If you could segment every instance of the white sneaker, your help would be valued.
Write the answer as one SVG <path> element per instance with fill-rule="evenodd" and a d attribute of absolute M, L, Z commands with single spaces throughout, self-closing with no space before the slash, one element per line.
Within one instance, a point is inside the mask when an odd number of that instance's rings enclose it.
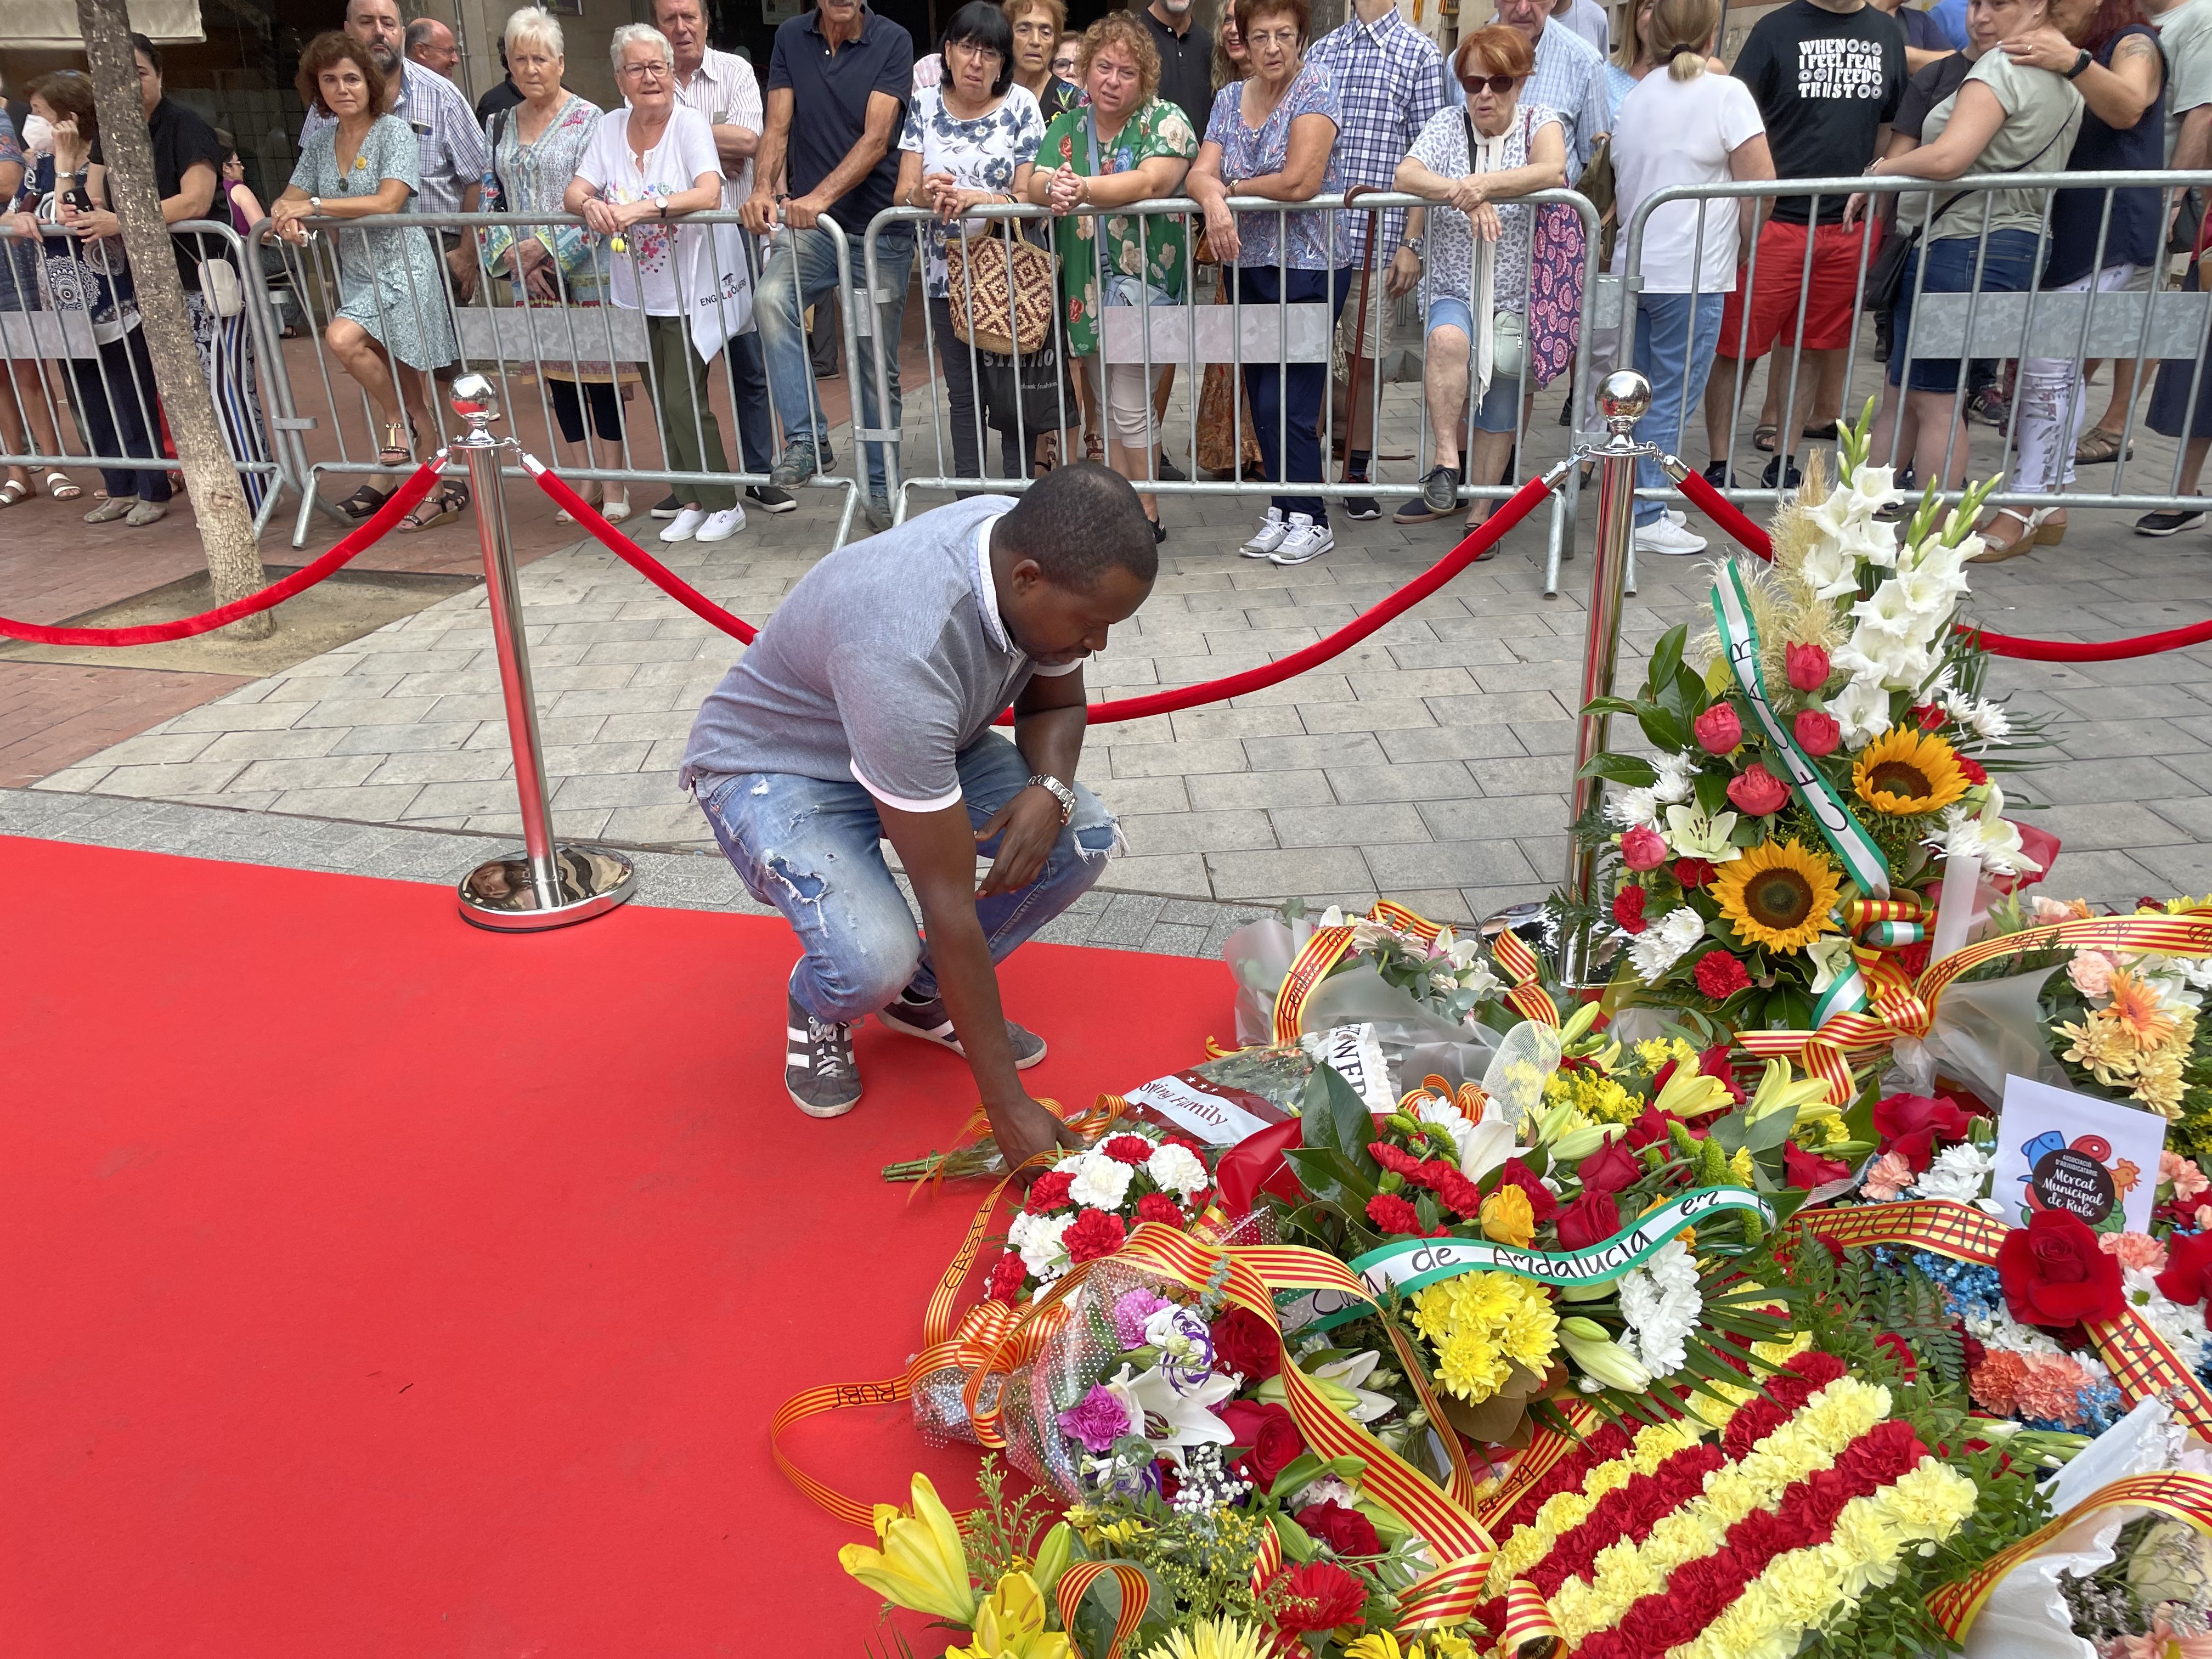
<path fill-rule="evenodd" d="M 708 522 L 708 516 L 702 507 L 685 506 L 659 534 L 659 539 L 665 544 L 678 544 L 694 539 L 702 526 Z"/>
<path fill-rule="evenodd" d="M 1707 540 L 1664 517 L 1650 524 L 1637 526 L 1633 534 L 1633 546 L 1639 552 L 1680 556 L 1693 556 L 1706 550 Z"/>
<path fill-rule="evenodd" d="M 1279 548 L 1269 555 L 1271 562 L 1284 567 L 1300 565 L 1332 550 L 1334 544 L 1333 532 L 1326 523 L 1316 524 L 1310 514 L 1292 513 Z"/>
<path fill-rule="evenodd" d="M 1265 558 L 1273 553 L 1283 543 L 1288 529 L 1279 508 L 1270 507 L 1255 535 L 1243 544 L 1240 550 L 1245 557 Z"/>
<path fill-rule="evenodd" d="M 745 514 L 742 506 L 735 506 L 730 508 L 718 511 L 707 517 L 703 524 L 697 528 L 694 539 L 701 543 L 712 543 L 727 539 L 744 526 Z"/>
<path fill-rule="evenodd" d="M 1686 526 L 1686 514 L 1681 510 L 1673 509 L 1667 509 L 1664 515 L 1671 523 L 1679 527 Z"/>

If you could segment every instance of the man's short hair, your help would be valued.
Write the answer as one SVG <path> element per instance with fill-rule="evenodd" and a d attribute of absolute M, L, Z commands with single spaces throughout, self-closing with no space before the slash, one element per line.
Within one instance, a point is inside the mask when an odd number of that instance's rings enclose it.
<path fill-rule="evenodd" d="M 1113 568 L 1124 569 L 1149 585 L 1158 573 L 1157 538 L 1133 486 L 1119 474 L 1092 462 L 1063 463 L 1032 484 L 994 531 L 1020 556 L 1035 559 L 1046 579 L 1055 586 L 1079 592 L 1092 591 Z"/>
<path fill-rule="evenodd" d="M 404 50 L 411 53 L 433 43 L 436 31 L 443 26 L 439 20 L 432 18 L 418 18 L 406 24 L 404 39 Z"/>

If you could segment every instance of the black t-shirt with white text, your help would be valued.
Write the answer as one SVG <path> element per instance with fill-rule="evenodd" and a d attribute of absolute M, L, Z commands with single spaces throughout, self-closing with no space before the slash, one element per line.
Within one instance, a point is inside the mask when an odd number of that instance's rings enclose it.
<path fill-rule="evenodd" d="M 1895 19 L 1870 3 L 1843 15 L 1806 0 L 1791 0 L 1754 24 L 1732 71 L 1752 92 L 1765 123 L 1778 179 L 1842 177 L 1861 173 L 1876 153 L 1878 130 L 1893 116 L 1906 82 L 1904 30 Z M 1808 198 L 1780 198 L 1772 216 L 1789 222 L 1805 223 L 1810 205 Z M 1839 221 L 1848 198 L 1839 193 L 1820 200 L 1820 217 L 1823 223 Z"/>

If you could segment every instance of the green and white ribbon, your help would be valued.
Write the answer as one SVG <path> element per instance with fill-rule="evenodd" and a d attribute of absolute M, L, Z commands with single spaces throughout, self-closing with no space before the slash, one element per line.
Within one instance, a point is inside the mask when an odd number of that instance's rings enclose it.
<path fill-rule="evenodd" d="M 1776 1224 L 1775 1211 L 1761 1194 L 1741 1187 L 1720 1186 L 1685 1193 L 1644 1213 L 1612 1237 L 1583 1249 L 1561 1253 L 1537 1251 L 1487 1241 L 1454 1238 L 1405 1240 L 1363 1255 L 1348 1264 L 1380 1300 L 1395 1289 L 1409 1294 L 1437 1281 L 1470 1271 L 1503 1271 L 1555 1286 L 1607 1284 L 1636 1268 L 1702 1218 L 1727 1210 L 1754 1212 L 1770 1231 Z M 1327 1329 L 1373 1310 L 1370 1304 L 1331 1291 L 1299 1293 L 1279 1304 L 1279 1316 L 1285 1330 Z"/>
<path fill-rule="evenodd" d="M 1861 891 L 1872 898 L 1889 896 L 1887 860 L 1824 775 L 1814 765 L 1766 698 L 1759 662 L 1760 644 L 1740 573 L 1732 563 L 1725 566 L 1711 592 L 1719 636 L 1733 674 L 1765 732 L 1778 750 L 1793 789 Z"/>

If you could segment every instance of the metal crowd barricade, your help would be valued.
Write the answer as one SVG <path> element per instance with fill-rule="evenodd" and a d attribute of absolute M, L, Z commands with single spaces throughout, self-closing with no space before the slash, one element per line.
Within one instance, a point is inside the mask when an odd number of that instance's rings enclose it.
<path fill-rule="evenodd" d="M 1214 266 L 1195 266 L 1168 304 L 1139 282 L 1135 304 L 1103 307 L 1099 344 L 1103 366 L 1141 366 L 1149 393 L 1156 370 L 1182 370 L 1183 410 L 1155 421 L 1143 477 L 1131 479 L 1146 494 L 1194 497 L 1316 496 L 1328 501 L 1418 492 L 1435 446 L 1420 383 L 1412 383 L 1410 414 L 1392 397 L 1394 426 L 1385 427 L 1386 388 L 1378 362 L 1369 362 L 1358 388 L 1374 453 L 1367 482 L 1297 480 L 1284 484 L 1245 474 L 1240 461 L 1251 368 L 1273 367 L 1279 377 L 1297 364 L 1334 365 L 1340 313 L 1363 304 L 1362 270 L 1352 267 L 1345 300 L 1260 305 L 1239 300 L 1212 303 L 1198 291 L 1221 280 Z M 930 447 L 917 458 L 896 448 L 894 516 L 904 518 L 911 489 L 1026 489 L 1041 430 L 1030 427 L 1018 390 L 1014 449 L 1024 465 L 1017 477 L 990 470 L 991 432 L 979 386 L 985 370 L 1011 370 L 1017 388 L 1022 379 L 1021 353 L 993 359 L 973 346 L 974 315 L 961 319 L 970 340 L 945 339 L 926 307 L 924 336 Z M 1223 478 L 1197 477 L 1200 391 L 1206 369 L 1229 368 L 1228 444 L 1237 462 Z M 1069 283 L 1087 278 L 1104 298 L 1106 271 L 1058 271 L 1050 348 L 1063 368 L 1054 402 L 1064 455 L 1085 396 L 1072 386 L 1067 326 Z M 1275 215 L 1279 228 L 1291 213 L 1359 214 L 1435 205 L 1413 195 L 1370 191 L 1348 205 L 1339 193 L 1289 204 L 1251 197 L 1231 199 L 1237 213 Z M 1534 466 L 1528 435 L 1534 386 L 1524 383 L 1510 463 L 1498 483 L 1460 485 L 1454 517 L 1474 501 L 1506 499 Z M 1567 206 L 1583 227 L 1585 315 L 1598 278 L 1598 212 L 1581 194 L 1558 189 L 1496 204 L 1500 209 Z M 957 449 L 944 374 L 947 352 L 966 361 L 977 472 L 965 475 L 951 465 Z M 1077 215 L 1139 220 L 1170 216 L 1183 221 L 1186 248 L 1195 248 L 1204 216 L 1194 199 L 1176 197 L 1111 209 L 1079 207 Z M 1561 559 L 1571 556 L 1575 489 L 1555 500 L 1548 525 L 1547 592 L 1557 592 Z M 927 210 L 892 207 L 871 222 L 863 252 L 872 289 L 877 285 L 878 243 L 888 226 L 929 222 Z M 1046 207 L 1000 204 L 974 208 L 966 219 L 1050 227 L 1058 222 Z M 1323 473 L 1332 472 L 1339 432 L 1333 396 L 1324 393 L 1317 418 Z M 994 233 L 970 240 L 971 258 L 1005 259 L 1007 290 L 1014 288 L 1011 240 Z M 1411 477 L 1385 480 L 1380 473 L 1384 434 L 1397 446 L 1410 437 Z M 1369 311 L 1392 303 L 1384 295 L 1388 271 L 1370 237 Z M 1158 473 L 1158 449 L 1171 443 L 1184 449 L 1193 476 L 1166 479 Z M 1279 459 L 1289 447 L 1289 410 L 1278 379 L 1274 439 Z M 1587 385 L 1589 339 L 1586 322 L 1576 343 L 1572 384 Z M 1464 478 L 1479 395 L 1469 398 L 1458 446 Z M 1530 237 L 1522 257 L 1524 291 L 1533 285 L 1536 239 Z M 1424 271 L 1418 296 L 1424 343 L 1431 273 Z M 1577 398 L 1567 451 L 1582 439 L 1581 398 Z M 1277 235 L 1279 283 L 1285 270 L 1287 236 Z M 1102 235 L 1089 240 L 1095 258 L 1107 244 Z M 1091 383 L 1103 404 L 1105 375 Z M 1107 426 L 1103 407 L 1094 412 L 1103 434 Z"/>
<path fill-rule="evenodd" d="M 396 307 L 372 283 L 370 331 L 379 340 L 440 336 L 449 325 L 457 347 L 451 362 L 408 374 L 397 392 L 404 412 L 427 422 L 411 434 L 417 459 L 457 435 L 434 386 L 473 372 L 489 377 L 509 413 L 535 409 L 550 434 L 558 437 L 551 383 L 571 384 L 582 420 L 581 465 L 556 454 L 556 470 L 573 483 L 716 485 L 742 489 L 769 483 L 768 470 L 745 470 L 738 422 L 746 414 L 729 345 L 756 322 L 730 314 L 741 302 L 749 312 L 767 263 L 797 244 L 781 232 L 757 246 L 732 211 L 690 214 L 672 227 L 679 236 L 736 227 L 746 269 L 728 271 L 714 263 L 714 295 L 694 296 L 686 261 L 671 260 L 683 314 L 715 306 L 728 338 L 709 363 L 688 354 L 693 446 L 704 449 L 703 410 L 713 410 L 718 376 L 732 418 L 723 445 L 727 471 L 681 471 L 672 466 L 659 369 L 649 348 L 644 313 L 614 304 L 605 284 L 574 279 L 553 260 L 550 300 L 522 305 L 510 270 L 490 269 L 480 233 L 506 227 L 520 244 L 533 232 L 581 225 L 569 215 L 419 213 L 305 222 L 311 236 L 305 246 L 275 236 L 270 221 L 256 228 L 255 243 L 279 250 L 278 271 L 252 270 L 259 307 L 273 319 L 272 276 L 289 283 L 307 313 L 307 356 L 331 421 L 325 454 L 310 454 L 307 434 L 320 430 L 320 416 L 299 412 L 293 387 L 284 389 L 286 467 L 303 485 L 293 544 L 304 545 L 308 517 L 319 502 L 315 486 L 320 477 L 370 477 L 399 470 L 376 459 L 383 422 L 366 390 L 331 359 L 325 330 L 344 305 L 341 259 L 392 258 L 396 243 L 382 249 L 353 238 L 415 232 L 428 236 L 434 254 L 449 232 L 469 251 L 475 289 L 465 301 L 447 258 L 434 257 L 434 285 L 422 285 L 404 261 L 405 307 Z M 619 439 L 602 437 L 582 387 L 595 384 L 642 387 L 642 398 L 623 398 Z M 808 484 L 845 492 L 834 546 L 846 540 L 861 496 L 859 471 L 817 473 Z M 841 307 L 848 387 L 858 388 L 854 307 Z M 821 221 L 832 242 L 842 289 L 851 268 L 849 245 L 839 226 Z M 805 386 L 809 416 L 826 431 L 818 390 L 810 372 Z M 772 388 L 767 408 L 771 464 L 781 446 Z M 659 455 L 640 454 L 640 418 L 649 419 Z M 637 281 L 640 236 L 611 259 L 629 261 Z M 371 439 L 364 453 L 356 444 L 361 429 Z"/>
<path fill-rule="evenodd" d="M 1909 362 L 1960 362 L 1944 452 L 1945 475 L 2004 473 L 2007 488 L 1989 497 L 1992 506 L 2054 506 L 2129 510 L 2212 508 L 2212 495 L 2182 491 L 2183 451 L 2198 433 L 2195 415 L 2212 327 L 2212 297 L 2179 289 L 2166 229 L 2187 191 L 2212 185 L 2212 172 L 1976 173 L 1942 182 L 1892 176 L 1736 182 L 1668 187 L 1643 202 L 1621 232 L 1621 273 L 1585 321 L 1595 331 L 1618 327 L 1619 362 L 1632 362 L 1643 258 L 1653 215 L 1670 204 L 1694 203 L 1700 245 L 1713 203 L 1807 198 L 1811 216 L 1856 191 L 1869 195 L 1868 213 L 1901 194 L 1927 191 L 1916 220 L 1888 224 L 1885 238 L 1918 230 L 1923 257 L 1931 215 L 1960 197 L 1978 249 L 1969 291 L 1927 293 L 1925 257 L 1914 263 L 1907 337 L 1892 347 Z M 2058 483 L 2042 491 L 2017 489 L 2021 398 L 2008 406 L 1999 453 L 1986 463 L 1958 452 L 1958 434 L 1973 387 L 1969 363 L 2047 360 L 2132 364 L 2134 387 L 2124 410 L 2117 461 L 2072 462 L 2078 429 L 2087 427 L 2087 406 L 2075 406 L 2070 391 L 2038 416 L 2058 424 L 2055 471 L 2113 465 L 2111 488 L 2100 491 Z M 2041 193 L 2033 269 L 2041 273 L 2051 251 L 2051 206 L 2059 191 L 2102 191 L 2088 289 L 2006 290 L 1986 284 L 1988 235 L 1997 191 Z M 2165 489 L 2129 489 L 2128 459 L 2142 422 L 2137 403 L 2149 389 L 2145 371 L 2174 361 L 2191 364 L 2187 411 Z M 1803 377 L 1818 372 L 1802 346 L 1815 246 L 1807 237 L 1795 311 L 1769 356 L 1767 404 L 1780 408 L 1774 457 L 1805 454 L 1809 440 L 1795 417 Z M 2160 191 L 2160 253 L 2135 288 L 2099 289 L 2118 190 Z M 1878 252 L 1871 244 L 1859 258 L 1839 408 L 1816 402 L 1809 420 L 1853 419 L 1869 395 L 1887 396 L 1887 366 L 1861 355 L 1877 331 L 1867 305 L 1868 271 Z M 1790 481 L 1789 462 L 1772 459 L 1757 488 L 1738 483 L 1735 463 L 1753 359 L 1746 357 L 1748 307 L 1741 332 L 1719 341 L 1717 374 L 1729 374 L 1732 400 L 1723 492 L 1738 502 L 1771 501 Z M 1900 392 L 1887 446 L 1877 446 L 1875 460 L 1899 467 L 1911 459 Z M 1757 236 L 1736 281 L 1746 287 L 1759 281 Z M 1660 434 L 1660 444 L 1689 460 L 1685 434 Z M 1670 495 L 1665 489 L 1638 491 L 1645 500 Z"/>
<path fill-rule="evenodd" d="M 125 309 L 100 302 L 100 288 L 110 276 L 130 281 L 119 238 L 93 243 L 59 226 L 46 226 L 36 247 L 18 235 L 0 241 L 0 354 L 8 362 L 0 392 L 0 467 L 166 474 L 176 465 L 167 451 L 161 394 L 134 304 Z M 276 508 L 280 486 L 295 483 L 272 446 L 269 409 L 282 404 L 283 366 L 268 313 L 246 270 L 248 252 L 232 226 L 211 221 L 188 221 L 171 227 L 172 237 L 193 268 L 184 286 L 204 375 L 258 532 Z M 240 276 L 234 283 L 211 271 L 218 262 Z"/>

